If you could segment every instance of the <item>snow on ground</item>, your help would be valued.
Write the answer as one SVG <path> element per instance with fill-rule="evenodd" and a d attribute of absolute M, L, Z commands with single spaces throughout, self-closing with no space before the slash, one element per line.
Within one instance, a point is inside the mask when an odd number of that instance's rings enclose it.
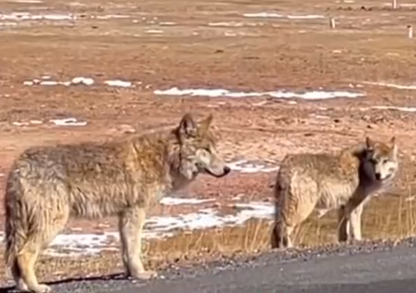
<path fill-rule="evenodd" d="M 70 20 L 74 20 L 78 18 L 75 15 L 71 14 L 34 14 L 27 12 L 11 12 L 13 13 L 5 14 L 1 14 L 0 12 L 0 20 L 11 20 L 15 21 L 36 20 L 51 20 L 55 21 Z"/>
<path fill-rule="evenodd" d="M 416 107 L 405 107 L 387 106 L 372 106 L 371 109 L 388 110 L 395 110 L 405 112 L 416 112 Z"/>
<path fill-rule="evenodd" d="M 326 17 L 322 15 L 287 15 L 275 13 L 261 12 L 259 13 L 247 13 L 243 14 L 244 17 L 259 18 L 278 18 L 297 19 L 321 19 Z"/>
<path fill-rule="evenodd" d="M 191 204 L 200 204 L 208 202 L 215 201 L 215 199 L 214 198 L 208 199 L 202 199 L 186 198 L 166 197 L 160 201 L 161 204 L 166 205 L 172 205 Z"/>
<path fill-rule="evenodd" d="M 75 118 L 70 117 L 72 118 L 58 119 L 54 119 L 50 120 L 50 122 L 58 126 L 86 126 L 87 124 L 87 122 L 85 121 L 79 121 Z"/>
<path fill-rule="evenodd" d="M 397 106 L 372 106 L 370 107 L 363 107 L 359 108 L 361 112 L 362 111 L 366 111 L 374 109 L 375 110 L 388 110 L 406 112 L 416 112 L 416 107 Z"/>
<path fill-rule="evenodd" d="M 104 83 L 109 86 L 118 87 L 131 87 L 133 86 L 132 82 L 128 81 L 118 80 L 108 80 L 104 81 Z"/>
<path fill-rule="evenodd" d="M 49 120 L 50 123 L 55 125 L 58 126 L 86 126 L 88 122 L 84 121 L 77 121 L 79 120 L 73 117 L 69 117 L 71 118 L 67 118 L 53 119 Z M 44 123 L 44 121 L 40 120 L 30 120 L 28 121 L 18 121 L 12 122 L 12 125 L 17 126 L 25 126 L 36 125 L 40 125 Z"/>
<path fill-rule="evenodd" d="M 208 23 L 208 26 L 215 27 L 240 27 L 249 26 L 253 27 L 256 26 L 260 26 L 264 24 L 262 23 L 256 23 L 238 22 L 233 21 L 229 22 L 212 22 Z"/>
<path fill-rule="evenodd" d="M 416 4 L 414 3 L 402 3 L 399 1 L 397 1 L 397 6 L 400 7 L 404 7 L 411 8 L 416 7 Z M 383 6 L 387 6 L 391 7 L 392 5 L 391 1 L 390 3 L 383 3 Z"/>
<path fill-rule="evenodd" d="M 309 100 L 315 100 L 337 98 L 341 97 L 350 98 L 355 98 L 365 96 L 365 93 L 342 91 L 324 91 L 320 90 L 316 91 L 296 92 L 287 91 L 283 90 L 279 90 L 271 92 L 235 92 L 225 89 L 181 89 L 174 87 L 167 90 L 155 90 L 154 94 L 158 95 L 179 96 L 195 96 L 218 97 L 224 96 L 225 97 L 239 98 L 248 97 L 253 97 L 270 96 L 276 98 L 299 98 Z"/>
<path fill-rule="evenodd" d="M 380 82 L 361 82 L 364 84 L 380 86 L 388 87 L 392 88 L 408 90 L 416 90 L 416 85 L 414 84 L 407 85 L 401 84 L 390 83 Z"/>
<path fill-rule="evenodd" d="M 241 161 L 232 162 L 227 164 L 232 170 L 237 171 L 244 173 L 268 172 L 274 172 L 278 170 L 279 168 L 278 166 L 268 167 L 264 165 L 260 164 L 256 164 L 250 163 L 246 160 L 239 160 Z"/>
<path fill-rule="evenodd" d="M 48 86 L 55 86 L 59 85 L 70 86 L 81 85 L 90 86 L 96 83 L 93 78 L 85 77 L 80 76 L 72 78 L 70 81 L 59 81 L 51 80 L 51 76 L 42 76 L 42 79 L 35 79 L 22 82 L 24 85 L 29 86 L 39 85 Z M 103 81 L 103 85 L 114 87 L 134 87 L 133 82 L 116 79 L 117 80 L 107 80 Z"/>

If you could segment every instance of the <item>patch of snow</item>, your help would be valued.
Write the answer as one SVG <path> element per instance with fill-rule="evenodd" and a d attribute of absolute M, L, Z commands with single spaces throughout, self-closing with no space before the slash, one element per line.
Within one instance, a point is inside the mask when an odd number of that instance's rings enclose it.
<path fill-rule="evenodd" d="M 234 36 L 238 36 L 239 34 L 232 32 L 225 32 L 224 35 L 225 36 L 233 37 Z"/>
<path fill-rule="evenodd" d="M 0 27 L 16 26 L 17 26 L 17 23 L 13 22 L 0 22 Z"/>
<path fill-rule="evenodd" d="M 248 220 L 252 218 L 263 219 L 270 219 L 274 213 L 274 207 L 272 204 L 263 202 L 252 202 L 248 203 L 238 203 L 234 206 L 242 210 L 237 215 L 239 218 L 238 223 L 241 224 Z"/>
<path fill-rule="evenodd" d="M 314 114 L 310 114 L 310 116 L 318 119 L 330 119 L 331 117 L 323 115 Z"/>
<path fill-rule="evenodd" d="M 322 15 L 286 15 L 274 13 L 261 12 L 259 13 L 247 13 L 243 14 L 244 17 L 259 18 L 279 18 L 298 19 L 321 19 L 326 17 Z"/>
<path fill-rule="evenodd" d="M 208 26 L 218 27 L 216 26 L 225 27 L 240 27 L 244 26 L 244 23 L 240 22 L 211 22 L 213 23 L 208 23 Z"/>
<path fill-rule="evenodd" d="M 24 80 L 23 85 L 30 86 L 37 85 L 50 86 L 63 85 L 68 86 L 72 83 L 70 82 L 63 82 L 48 80 L 44 80 L 34 79 L 31 81 L 25 81 Z M 44 78 L 42 79 L 46 79 L 48 78 Z"/>
<path fill-rule="evenodd" d="M 147 30 L 144 32 L 149 33 L 159 34 L 163 33 L 163 30 Z"/>
<path fill-rule="evenodd" d="M 0 20 L 14 20 L 18 21 L 23 20 L 58 20 L 56 21 L 63 20 L 74 20 L 78 18 L 75 15 L 71 14 L 39 14 L 35 15 L 31 13 L 27 12 L 13 12 L 9 14 L 0 14 Z"/>
<path fill-rule="evenodd" d="M 349 92 L 345 91 L 314 91 L 299 93 L 292 92 L 279 90 L 280 91 L 266 92 L 234 92 L 224 89 L 184 89 L 182 90 L 175 87 L 167 90 L 155 90 L 153 94 L 160 95 L 164 95 L 181 96 L 186 95 L 195 96 L 218 97 L 222 96 L 236 98 L 251 97 L 270 96 L 276 98 L 297 98 L 309 100 L 331 99 L 340 97 L 351 98 L 355 98 L 366 95 L 362 93 Z"/>
<path fill-rule="evenodd" d="M 27 122 L 21 122 L 15 121 L 17 122 L 12 122 L 13 125 L 18 126 L 22 126 L 35 125 L 39 125 L 43 123 L 42 121 L 38 120 L 31 120 Z"/>
<path fill-rule="evenodd" d="M 33 4 L 43 3 L 43 1 L 39 0 L 9 0 L 6 2 L 14 3 L 18 3 Z"/>
<path fill-rule="evenodd" d="M 416 90 L 416 85 L 403 85 L 390 83 L 378 82 L 362 82 L 365 84 L 381 86 L 394 88 L 399 89 L 412 90 Z"/>
<path fill-rule="evenodd" d="M 103 82 L 108 86 L 121 87 L 130 87 L 132 86 L 132 82 L 119 80 L 107 80 Z"/>
<path fill-rule="evenodd" d="M 51 86 L 62 85 L 66 86 L 75 85 L 83 85 L 90 86 L 94 84 L 95 83 L 94 79 L 80 76 L 81 77 L 75 77 L 70 80 L 72 81 L 56 81 L 50 80 L 50 76 L 43 76 L 42 79 L 44 80 L 34 79 L 31 81 L 25 81 L 24 80 L 23 85 L 29 86 L 38 85 Z M 129 87 L 133 86 L 132 82 L 128 81 L 116 80 L 107 80 L 103 83 L 109 86 L 120 87 Z"/>
<path fill-rule="evenodd" d="M 416 107 L 405 107 L 387 106 L 372 106 L 371 109 L 388 110 L 394 110 L 406 112 L 416 112 Z"/>
<path fill-rule="evenodd" d="M 272 218 L 274 206 L 269 203 L 255 202 L 243 203 L 232 205 L 240 210 L 234 215 L 221 215 L 215 210 L 210 208 L 208 209 L 203 209 L 195 213 L 186 214 L 175 217 L 154 217 L 146 222 L 146 227 L 151 230 L 162 231 L 168 231 L 178 229 L 188 230 L 212 228 L 216 227 L 240 225 L 252 218 Z"/>
<path fill-rule="evenodd" d="M 274 172 L 278 170 L 279 168 L 278 166 L 274 167 L 267 167 L 263 165 L 257 164 L 251 164 L 246 160 L 239 160 L 241 161 L 232 162 L 227 164 L 232 170 L 237 171 L 244 173 L 251 173 L 264 172 L 268 173 L 269 172 Z"/>
<path fill-rule="evenodd" d="M 78 84 L 83 84 L 89 86 L 93 84 L 94 84 L 94 80 L 91 78 L 79 77 L 75 77 L 71 80 L 71 84 L 77 85 Z"/>
<path fill-rule="evenodd" d="M 205 199 L 185 198 L 180 198 L 168 197 L 164 197 L 160 202 L 161 204 L 166 205 L 177 205 L 190 204 L 192 205 L 204 203 L 213 201 L 215 200 L 214 198 L 210 199 Z"/>
<path fill-rule="evenodd" d="M 159 22 L 159 25 L 165 26 L 169 26 L 176 25 L 176 23 L 174 22 Z"/>
<path fill-rule="evenodd" d="M 412 3 L 402 3 L 398 1 L 397 2 L 397 6 L 400 7 L 416 7 L 416 4 Z M 383 3 L 383 6 L 390 6 L 391 8 L 392 4 L 393 3 Z"/>
<path fill-rule="evenodd" d="M 38 84 L 48 86 L 52 86 L 57 85 L 62 83 L 55 81 L 42 81 Z"/>
<path fill-rule="evenodd" d="M 111 15 L 103 15 L 91 16 L 91 18 L 99 19 L 103 20 L 108 19 L 126 19 L 131 17 L 128 15 L 113 15 L 109 14 Z"/>
<path fill-rule="evenodd" d="M 58 126 L 86 126 L 87 124 L 87 122 L 85 121 L 79 121 L 75 118 L 67 118 L 65 119 L 54 119 L 50 120 L 50 122 Z"/>

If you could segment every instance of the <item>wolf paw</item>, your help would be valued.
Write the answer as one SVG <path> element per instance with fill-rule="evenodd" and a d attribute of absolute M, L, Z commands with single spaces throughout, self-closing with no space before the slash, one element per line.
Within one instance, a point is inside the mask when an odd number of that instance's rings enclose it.
<path fill-rule="evenodd" d="M 47 285 L 43 284 L 39 284 L 39 285 L 31 290 L 32 291 L 36 293 L 48 293 L 52 291 L 51 287 Z"/>
<path fill-rule="evenodd" d="M 136 273 L 134 277 L 140 280 L 148 280 L 154 278 L 156 278 L 158 274 L 157 273 L 156 271 L 148 270 L 146 271 L 144 271 Z"/>
<path fill-rule="evenodd" d="M 361 239 L 349 239 L 348 242 L 348 244 L 353 245 L 358 245 L 364 241 Z"/>
<path fill-rule="evenodd" d="M 24 280 L 20 280 L 17 282 L 16 289 L 15 287 L 16 291 L 24 292 L 26 292 L 31 291 L 27 288 L 29 287 L 22 281 Z"/>

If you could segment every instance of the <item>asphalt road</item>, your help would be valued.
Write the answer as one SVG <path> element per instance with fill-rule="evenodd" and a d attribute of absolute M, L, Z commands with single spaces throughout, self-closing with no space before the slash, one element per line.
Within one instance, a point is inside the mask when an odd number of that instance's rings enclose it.
<path fill-rule="evenodd" d="M 67 281 L 52 285 L 55 292 L 88 293 L 92 292 L 103 293 L 249 293 L 295 293 L 299 292 L 322 293 L 392 293 L 396 292 L 405 293 L 416 292 L 416 239 L 407 239 L 395 246 L 391 243 L 381 243 L 373 242 L 365 245 L 338 247 L 333 246 L 309 250 L 267 253 L 259 256 L 236 259 L 225 259 L 211 263 L 186 267 L 173 267 L 162 273 L 163 278 L 146 282 L 132 282 L 119 276 L 106 279 Z M 2 288 L 1 292 L 8 292 Z"/>

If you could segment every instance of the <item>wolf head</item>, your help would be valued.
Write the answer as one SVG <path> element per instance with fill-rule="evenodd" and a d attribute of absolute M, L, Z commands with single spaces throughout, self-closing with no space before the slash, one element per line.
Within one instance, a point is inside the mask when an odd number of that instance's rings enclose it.
<path fill-rule="evenodd" d="M 383 182 L 387 180 L 391 179 L 395 176 L 398 169 L 397 149 L 397 145 L 394 137 L 392 137 L 388 143 L 379 142 L 373 141 L 370 137 L 366 137 L 365 150 L 364 162 L 366 175 L 378 182 Z"/>
<path fill-rule="evenodd" d="M 228 174 L 231 170 L 219 156 L 216 149 L 216 141 L 210 129 L 210 127 L 213 117 L 211 114 L 204 120 L 197 124 L 190 113 L 186 113 L 181 120 L 176 130 L 176 134 L 179 141 L 179 148 L 178 152 L 179 158 L 179 173 L 187 179 L 191 180 L 201 173 L 207 174 L 219 178 Z"/>

